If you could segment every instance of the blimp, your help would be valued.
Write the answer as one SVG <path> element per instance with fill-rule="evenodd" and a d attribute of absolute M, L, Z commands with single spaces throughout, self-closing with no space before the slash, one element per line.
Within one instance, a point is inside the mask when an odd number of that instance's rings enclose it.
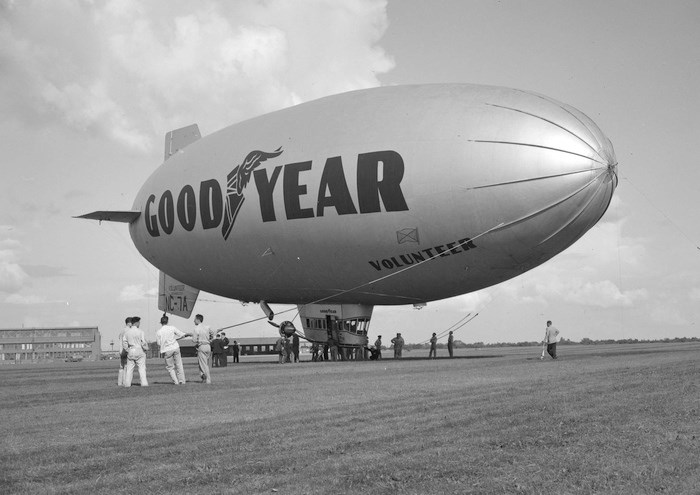
<path fill-rule="evenodd" d="M 549 260 L 573 244 L 603 217 L 617 185 L 617 162 L 611 142 L 591 119 L 579 110 L 541 94 L 509 88 L 462 84 L 434 84 L 380 87 L 329 96 L 247 120 L 202 137 L 196 124 L 166 133 L 164 160 L 138 191 L 131 210 L 91 212 L 80 218 L 125 222 L 138 252 L 161 272 L 159 309 L 189 318 L 200 290 L 245 302 L 258 303 L 271 320 L 275 304 L 296 304 L 303 337 L 314 343 L 334 342 L 343 347 L 365 347 L 373 308 L 378 305 L 421 305 L 489 287 L 517 276 Z"/>

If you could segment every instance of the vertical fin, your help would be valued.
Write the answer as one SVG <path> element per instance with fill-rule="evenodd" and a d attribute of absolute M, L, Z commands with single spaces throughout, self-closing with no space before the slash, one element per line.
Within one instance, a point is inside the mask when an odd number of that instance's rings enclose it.
<path fill-rule="evenodd" d="M 159 279 L 159 290 L 158 307 L 161 311 L 186 318 L 190 317 L 194 308 L 199 293 L 199 289 L 187 285 L 177 280 L 161 271 Z"/>
<path fill-rule="evenodd" d="M 193 124 L 188 126 L 168 132 L 165 136 L 165 141 L 164 160 L 166 160 L 175 153 L 201 138 L 201 135 L 197 124 Z"/>

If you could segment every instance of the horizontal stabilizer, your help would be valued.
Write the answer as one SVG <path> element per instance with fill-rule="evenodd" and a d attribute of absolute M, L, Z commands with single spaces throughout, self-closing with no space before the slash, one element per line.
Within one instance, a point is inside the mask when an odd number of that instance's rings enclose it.
<path fill-rule="evenodd" d="M 193 124 L 188 126 L 168 132 L 165 137 L 165 141 L 164 160 L 166 160 L 175 153 L 201 138 L 201 135 L 197 124 Z"/>
<path fill-rule="evenodd" d="M 161 271 L 159 279 L 159 291 L 158 306 L 159 310 L 185 318 L 189 318 L 193 310 L 199 293 L 199 289 L 187 285 L 177 280 Z"/>
<path fill-rule="evenodd" d="M 73 218 L 79 218 L 104 221 L 131 223 L 139 217 L 141 213 L 140 211 L 97 211 L 78 216 Z"/>

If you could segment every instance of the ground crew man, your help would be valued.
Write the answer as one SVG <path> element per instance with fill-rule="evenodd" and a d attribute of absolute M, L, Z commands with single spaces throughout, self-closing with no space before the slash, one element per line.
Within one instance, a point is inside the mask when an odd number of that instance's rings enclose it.
<path fill-rule="evenodd" d="M 222 352 L 220 356 L 220 366 L 227 367 L 228 360 L 227 358 L 229 351 L 228 352 L 229 344 L 229 340 L 226 336 L 225 332 L 221 332 L 221 338 Z"/>
<path fill-rule="evenodd" d="M 381 335 L 378 335 L 378 336 L 374 344 L 374 345 L 376 352 L 376 359 L 378 360 L 382 358 L 381 349 L 382 343 L 381 339 Z"/>
<path fill-rule="evenodd" d="M 239 355 L 240 349 L 238 344 L 236 340 L 235 341 L 234 339 L 232 348 L 233 356 L 233 363 L 239 363 Z"/>
<path fill-rule="evenodd" d="M 213 339 L 214 335 L 210 328 L 206 325 L 203 324 L 203 316 L 199 313 L 195 318 L 195 328 L 192 337 L 194 343 L 197 348 L 199 369 L 202 383 L 211 384 L 211 373 L 209 367 L 209 361 L 211 358 L 211 348 L 210 344 Z"/>
<path fill-rule="evenodd" d="M 453 350 L 454 342 L 453 331 L 450 331 L 449 334 L 447 344 L 448 351 L 449 353 L 449 357 L 452 358 L 453 356 Z"/>
<path fill-rule="evenodd" d="M 557 359 L 556 350 L 556 345 L 559 340 L 559 330 L 553 326 L 551 321 L 547 321 L 547 324 L 545 336 L 545 342 L 547 346 L 547 352 L 553 359 Z"/>
<path fill-rule="evenodd" d="M 404 340 L 401 335 L 401 333 L 397 333 L 396 337 L 392 339 L 391 340 L 391 341 L 394 346 L 394 358 L 397 359 L 402 357 L 402 349 L 404 344 Z"/>
<path fill-rule="evenodd" d="M 187 383 L 186 382 L 180 349 L 177 339 L 178 340 L 188 335 L 173 326 L 168 325 L 169 318 L 164 314 L 160 321 L 162 326 L 156 333 L 156 339 L 161 352 L 164 356 L 166 368 L 175 385 Z"/>
<path fill-rule="evenodd" d="M 120 363 L 118 377 L 118 386 L 124 386 L 124 381 L 125 370 L 127 363 L 127 354 L 126 350 L 122 347 L 122 341 L 125 333 L 132 325 L 132 318 L 128 316 L 125 320 L 126 327 L 120 332 L 117 339 L 119 351 L 119 355 Z"/>
<path fill-rule="evenodd" d="M 221 338 L 221 334 L 216 334 L 215 338 L 210 342 L 211 351 L 212 359 L 212 367 L 221 367 L 221 356 L 223 352 L 223 347 Z"/>
<path fill-rule="evenodd" d="M 127 353 L 127 362 L 124 380 L 124 387 L 130 387 L 132 382 L 134 366 L 138 367 L 140 382 L 140 386 L 144 387 L 148 385 L 146 373 L 146 356 L 145 352 L 148 348 L 144 333 L 140 328 L 140 317 L 132 317 L 132 326 L 126 330 L 122 339 L 122 347 Z"/>
<path fill-rule="evenodd" d="M 437 340 L 436 333 L 433 333 L 431 338 L 430 339 L 430 345 L 429 358 L 435 358 L 436 356 L 436 350 Z"/>

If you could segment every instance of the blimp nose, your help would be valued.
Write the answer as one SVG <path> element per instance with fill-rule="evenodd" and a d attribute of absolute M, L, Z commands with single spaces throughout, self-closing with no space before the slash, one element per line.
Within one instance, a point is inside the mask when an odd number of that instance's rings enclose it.
<path fill-rule="evenodd" d="M 577 239 L 602 218 L 609 206 L 618 183 L 618 162 L 611 142 L 594 123 L 583 114 L 568 106 L 567 111 L 576 119 L 575 123 L 570 122 L 564 128 L 568 135 L 562 149 L 577 156 L 572 165 L 564 166 L 561 171 L 565 174 L 571 173 L 570 178 L 558 183 L 559 198 L 553 204 L 551 210 L 543 217 L 554 221 L 548 224 L 554 228 L 538 243 L 542 245 L 551 242 L 557 242 L 568 245 Z"/>
<path fill-rule="evenodd" d="M 484 128 L 493 132 L 473 141 L 498 158 L 490 172 L 495 177 L 494 170 L 502 173 L 497 180 L 474 188 L 472 192 L 484 195 L 500 190 L 513 200 L 496 205 L 493 221 L 499 220 L 498 226 L 488 232 L 506 232 L 513 245 L 519 244 L 526 253 L 512 254 L 513 259 L 546 257 L 547 253 L 560 252 L 578 239 L 598 221 L 608 209 L 618 182 L 618 162 L 611 142 L 595 123 L 583 113 L 568 105 L 534 94 L 532 99 L 513 105 L 490 105 L 495 109 L 512 117 L 511 126 L 495 125 Z"/>
<path fill-rule="evenodd" d="M 613 188 L 617 188 L 618 178 L 618 164 L 611 142 L 607 139 L 607 144 L 601 154 L 606 159 L 607 165 L 607 176 L 609 180 L 613 182 Z"/>

